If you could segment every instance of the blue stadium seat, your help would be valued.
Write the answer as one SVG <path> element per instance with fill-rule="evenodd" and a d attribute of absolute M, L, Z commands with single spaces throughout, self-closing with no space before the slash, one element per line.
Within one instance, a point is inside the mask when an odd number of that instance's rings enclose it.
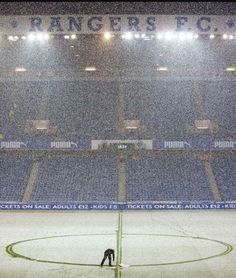
<path fill-rule="evenodd" d="M 124 118 L 130 120 L 138 119 L 145 128 L 143 131 L 121 132 L 117 130 L 119 102 L 119 82 L 113 81 L 85 81 L 73 82 L 52 81 L 48 82 L 16 82 L 1 82 L 0 100 L 2 104 L 0 131 L 4 131 L 7 140 L 17 140 L 28 137 L 24 132 L 26 121 L 36 119 L 45 89 L 48 96 L 48 106 L 44 118 L 50 120 L 52 124 L 58 126 L 63 137 L 69 139 L 74 137 L 84 139 L 148 139 L 180 140 L 197 137 L 199 138 L 207 136 L 187 134 L 187 126 L 192 125 L 198 117 L 193 92 L 193 82 L 189 81 L 130 81 L 123 84 L 125 95 Z M 236 133 L 235 102 L 235 82 L 209 81 L 194 84 L 202 95 L 209 119 L 215 120 L 220 124 L 219 132 L 207 137 L 214 138 L 232 138 Z M 8 112 L 12 113 L 10 117 Z"/>
<path fill-rule="evenodd" d="M 146 155 L 139 160 L 128 160 L 127 169 L 127 200 L 131 201 L 200 201 L 213 200 L 213 198 L 204 168 L 201 162 L 193 159 L 187 156 L 179 155 L 160 155 L 156 156 L 149 154 L 151 155 Z"/>
<path fill-rule="evenodd" d="M 95 157 L 58 157 L 44 158 L 41 165 L 37 181 L 36 182 L 34 190 L 31 197 L 31 201 L 60 202 L 87 201 L 115 201 L 116 199 L 118 182 L 118 171 L 117 162 L 115 158 L 100 156 L 99 155 Z"/>
<path fill-rule="evenodd" d="M 225 155 L 220 155 L 213 158 L 212 161 L 212 165 L 217 184 L 223 201 L 235 201 L 236 199 L 236 159 L 235 155 L 231 154 L 223 154 Z"/>
<path fill-rule="evenodd" d="M 24 157 L 10 156 L 12 157 L 0 157 L 0 200 L 6 202 L 4 201 L 15 202 L 21 202 L 23 197 L 24 191 L 26 187 L 28 179 L 30 174 L 32 162 L 30 158 Z"/>

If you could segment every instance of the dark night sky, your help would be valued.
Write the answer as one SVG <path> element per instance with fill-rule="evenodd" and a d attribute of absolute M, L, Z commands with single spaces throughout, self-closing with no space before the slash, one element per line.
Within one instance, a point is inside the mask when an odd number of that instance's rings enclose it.
<path fill-rule="evenodd" d="M 114 2 L 107 2 L 102 2 L 0 2 L 0 15 L 16 15 L 37 14 L 41 15 L 46 14 L 117 14 L 166 14 L 208 14 L 229 15 L 236 14 L 236 3 L 232 2 L 161 2 Z"/>

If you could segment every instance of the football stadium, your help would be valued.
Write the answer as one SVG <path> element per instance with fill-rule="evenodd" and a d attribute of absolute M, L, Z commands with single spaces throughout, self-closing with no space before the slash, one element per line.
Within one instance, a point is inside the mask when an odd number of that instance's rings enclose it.
<path fill-rule="evenodd" d="M 127 12 L 53 13 L 46 14 L 0 15 L 0 224 L 0 278 L 82 277 L 93 278 L 150 278 L 155 277 L 236 278 L 235 250 L 236 246 L 236 154 L 236 14 L 185 13 L 176 11 L 172 14 L 153 12 Z M 101 267 L 105 249 L 113 249 L 115 256 L 109 267 L 109 257 Z"/>

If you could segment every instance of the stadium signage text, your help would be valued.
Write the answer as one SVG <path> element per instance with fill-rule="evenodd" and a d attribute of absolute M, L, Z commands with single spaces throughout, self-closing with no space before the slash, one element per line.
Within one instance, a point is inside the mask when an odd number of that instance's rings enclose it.
<path fill-rule="evenodd" d="M 117 146 L 117 150 L 125 150 L 125 148 L 119 148 L 120 144 L 126 145 L 132 144 L 135 150 L 143 150 L 141 149 L 150 150 L 198 150 L 202 151 L 221 150 L 236 150 L 236 141 L 231 140 L 231 141 L 222 140 L 218 141 L 210 140 L 198 140 L 176 141 L 170 141 L 148 140 L 86 140 L 64 141 L 43 141 L 31 140 L 27 142 L 25 141 L 0 141 L 0 150 L 25 150 L 23 151 L 32 150 L 71 150 L 75 151 L 84 150 L 98 150 L 100 145 L 101 146 L 104 144 Z"/>
<path fill-rule="evenodd" d="M 191 146 L 188 142 L 184 141 L 164 141 L 164 148 L 177 149 L 184 149 L 186 146 L 191 147 Z"/>
<path fill-rule="evenodd" d="M 48 210 L 185 210 L 192 209 L 190 210 L 197 209 L 236 209 L 236 201 L 234 202 L 216 202 L 218 203 L 210 202 L 201 202 L 197 203 L 185 202 L 163 203 L 138 203 L 140 204 L 135 203 L 131 204 L 123 203 L 82 203 L 78 204 L 78 203 L 73 204 L 67 203 L 69 204 L 51 203 L 0 203 L 0 210 L 41 210 L 39 211 Z"/>
<path fill-rule="evenodd" d="M 78 148 L 78 144 L 70 141 L 55 141 L 51 142 L 51 148 L 62 149 L 67 149 L 74 148 L 72 147 Z"/>
<path fill-rule="evenodd" d="M 23 142 L 17 141 L 1 141 L 0 143 L 1 149 L 18 149 L 27 148 L 27 144 Z"/>
<path fill-rule="evenodd" d="M 145 32 L 150 33 L 160 31 L 192 31 L 200 33 L 207 33 L 211 32 L 221 34 L 227 32 L 236 32 L 236 20 L 235 16 L 187 15 L 64 15 L 42 16 L 38 15 L 36 16 L 0 16 L 0 33 L 5 34 L 22 34 L 32 32 L 67 33 L 84 33 L 91 34 L 109 31 L 110 32 L 117 33 L 130 31 L 131 32 Z"/>
<path fill-rule="evenodd" d="M 235 144 L 236 146 L 236 141 L 215 141 L 215 148 L 234 148 Z"/>

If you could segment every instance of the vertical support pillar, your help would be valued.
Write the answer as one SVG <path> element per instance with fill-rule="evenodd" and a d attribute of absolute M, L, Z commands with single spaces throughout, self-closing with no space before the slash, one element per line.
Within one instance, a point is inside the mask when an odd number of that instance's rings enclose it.
<path fill-rule="evenodd" d="M 123 132 L 124 130 L 125 111 L 125 87 L 124 83 L 120 82 L 119 87 L 119 99 L 118 116 L 118 120 L 117 127 L 119 131 L 119 132 Z"/>
<path fill-rule="evenodd" d="M 211 188 L 213 195 L 214 201 L 221 201 L 221 196 L 217 185 L 213 171 L 211 165 L 209 161 L 204 161 L 204 164 L 208 178 Z"/>
<path fill-rule="evenodd" d="M 119 163 L 118 168 L 119 166 L 118 179 L 118 197 L 117 195 L 118 202 L 125 202 L 126 200 L 126 159 L 123 159 L 119 158 Z"/>
<path fill-rule="evenodd" d="M 32 168 L 31 171 L 27 184 L 23 197 L 23 199 L 22 201 L 27 203 L 28 201 L 29 203 L 30 199 L 34 186 L 35 182 L 37 178 L 39 169 L 41 162 L 33 162 Z"/>

